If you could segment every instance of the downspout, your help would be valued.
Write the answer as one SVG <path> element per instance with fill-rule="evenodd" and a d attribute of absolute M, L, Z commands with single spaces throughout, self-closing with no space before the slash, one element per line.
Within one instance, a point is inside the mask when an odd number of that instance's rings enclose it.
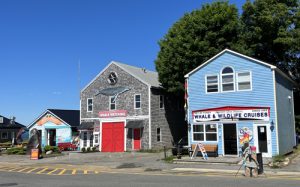
<path fill-rule="evenodd" d="M 152 147 L 152 143 L 151 130 L 151 88 L 149 84 L 148 87 L 148 98 L 149 102 L 148 104 L 149 118 L 149 127 L 148 125 L 149 133 L 149 149 L 153 148 Z"/>

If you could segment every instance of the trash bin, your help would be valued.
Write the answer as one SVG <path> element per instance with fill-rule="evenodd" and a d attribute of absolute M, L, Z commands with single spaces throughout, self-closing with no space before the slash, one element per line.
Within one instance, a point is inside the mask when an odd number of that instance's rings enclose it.
<path fill-rule="evenodd" d="M 264 172 L 263 169 L 263 162 L 262 153 L 257 153 L 257 161 L 259 166 L 258 173 L 258 174 L 262 174 Z"/>

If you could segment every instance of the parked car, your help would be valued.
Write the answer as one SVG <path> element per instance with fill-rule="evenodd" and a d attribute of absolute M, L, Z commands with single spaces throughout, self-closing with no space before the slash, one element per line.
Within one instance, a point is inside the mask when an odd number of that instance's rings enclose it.
<path fill-rule="evenodd" d="M 177 155 L 188 154 L 190 146 L 189 148 L 188 143 L 188 137 L 186 136 L 182 138 L 178 141 L 179 142 L 173 144 L 172 153 L 175 157 Z"/>

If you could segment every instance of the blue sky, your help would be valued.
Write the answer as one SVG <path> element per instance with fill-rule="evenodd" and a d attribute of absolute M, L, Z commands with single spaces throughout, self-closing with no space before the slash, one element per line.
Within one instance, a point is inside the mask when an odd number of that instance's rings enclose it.
<path fill-rule="evenodd" d="M 48 108 L 63 109 L 79 109 L 79 91 L 95 77 L 109 62 L 113 60 L 136 66 L 143 67 L 155 71 L 154 61 L 159 50 L 158 42 L 175 22 L 186 13 L 199 8 L 203 3 L 212 2 L 207 0 L 81 0 L 0 0 L 0 114 L 7 117 L 15 116 L 17 121 L 26 125 L 30 123 L 44 111 Z M 236 4 L 239 9 L 246 0 L 230 0 L 231 4 Z M 80 85 L 78 79 L 78 64 L 80 60 Z"/>

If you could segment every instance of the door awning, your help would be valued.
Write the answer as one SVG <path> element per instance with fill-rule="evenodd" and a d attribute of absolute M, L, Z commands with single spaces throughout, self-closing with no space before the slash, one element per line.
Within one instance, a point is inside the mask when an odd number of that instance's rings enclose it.
<path fill-rule="evenodd" d="M 78 130 L 90 130 L 94 129 L 94 122 L 82 122 L 78 128 Z"/>
<path fill-rule="evenodd" d="M 125 128 L 143 128 L 144 126 L 144 121 L 142 120 L 129 120 L 131 121 L 127 121 Z"/>

